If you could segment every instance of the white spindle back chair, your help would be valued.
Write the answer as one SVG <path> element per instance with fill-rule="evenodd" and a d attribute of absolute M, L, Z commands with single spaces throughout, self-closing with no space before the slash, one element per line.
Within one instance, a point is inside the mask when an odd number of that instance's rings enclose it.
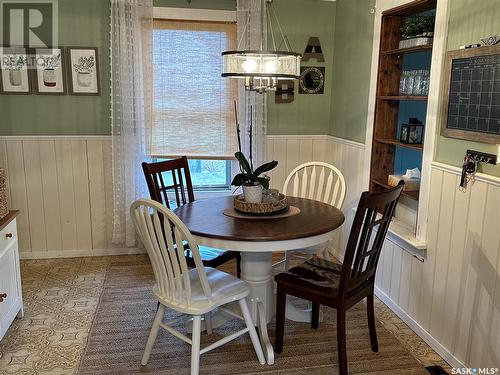
<path fill-rule="evenodd" d="M 145 199 L 134 202 L 131 206 L 130 212 L 137 232 L 147 251 L 151 262 L 156 282 L 153 292 L 158 301 L 159 305 L 141 363 L 146 366 L 160 327 L 168 331 L 180 339 L 192 345 L 191 360 L 191 375 L 199 374 L 199 356 L 248 332 L 260 363 L 265 364 L 263 352 L 245 299 L 251 293 L 248 284 L 237 278 L 216 269 L 203 266 L 199 251 L 198 245 L 188 229 L 176 215 L 166 207 L 156 201 Z M 222 339 L 200 350 L 201 316 L 204 315 L 208 318 L 212 310 L 238 300 L 243 317 L 238 317 L 246 322 L 246 328 Z M 178 319 L 167 324 L 162 322 L 166 307 L 193 316 L 193 330 L 191 339 L 171 327 Z M 189 270 L 184 256 L 178 254 L 178 249 L 184 249 L 185 244 L 189 245 L 196 267 Z M 211 334 L 211 327 L 207 327 L 207 332 Z M 220 290 L 219 286 L 224 286 L 224 291 Z M 210 319 L 206 319 L 205 324 L 209 324 Z"/>
<path fill-rule="evenodd" d="M 338 168 L 330 164 L 323 162 L 312 161 L 300 165 L 293 169 L 285 180 L 282 194 L 303 198 L 313 199 L 333 206 L 339 209 L 341 209 L 345 199 L 346 191 L 346 183 L 343 175 Z M 287 252 L 285 256 L 285 269 L 289 269 L 289 262 L 292 257 L 305 258 L 294 254 L 294 252 Z M 299 253 L 313 253 L 317 251 L 317 248 L 300 249 Z M 282 263 L 283 261 L 276 264 L 275 265 Z"/>

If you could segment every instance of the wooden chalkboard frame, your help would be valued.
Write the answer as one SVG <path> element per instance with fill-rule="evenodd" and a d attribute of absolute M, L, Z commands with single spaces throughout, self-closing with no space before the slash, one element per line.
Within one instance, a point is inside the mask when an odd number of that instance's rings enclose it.
<path fill-rule="evenodd" d="M 482 132 L 468 131 L 448 128 L 448 116 L 452 67 L 453 60 L 463 58 L 500 54 L 500 45 L 493 46 L 489 46 L 451 51 L 447 52 L 446 56 L 445 67 L 444 90 L 444 99 L 443 108 L 441 112 L 441 135 L 446 137 L 455 138 L 483 143 L 500 144 L 500 135 L 488 134 Z"/>

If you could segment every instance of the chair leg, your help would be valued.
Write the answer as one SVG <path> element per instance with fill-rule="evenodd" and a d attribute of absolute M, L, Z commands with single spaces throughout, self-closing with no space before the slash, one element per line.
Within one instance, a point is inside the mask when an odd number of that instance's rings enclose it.
<path fill-rule="evenodd" d="M 375 320 L 374 305 L 374 295 L 372 292 L 367 298 L 367 310 L 368 322 L 372 351 L 374 352 L 378 352 L 378 341 L 377 337 Z"/>
<path fill-rule="evenodd" d="M 241 278 L 241 253 L 238 252 L 236 259 L 237 275 L 238 278 Z"/>
<path fill-rule="evenodd" d="M 193 316 L 192 335 L 192 339 L 191 362 L 191 375 L 199 375 L 200 359 L 200 347 L 201 325 L 201 316 Z"/>
<path fill-rule="evenodd" d="M 319 325 L 319 318 L 320 308 L 320 304 L 318 303 L 313 302 L 312 305 L 311 327 L 314 329 L 317 329 Z"/>
<path fill-rule="evenodd" d="M 284 267 L 284 271 L 287 271 L 290 267 L 290 265 L 291 251 L 285 251 Z"/>
<path fill-rule="evenodd" d="M 210 311 L 209 313 L 205 314 L 204 315 L 205 326 L 207 333 L 208 334 L 212 334 L 212 316 Z"/>
<path fill-rule="evenodd" d="M 286 294 L 281 285 L 278 282 L 277 289 L 277 297 L 276 316 L 276 320 L 275 343 L 275 353 L 281 353 L 283 349 L 284 329 L 285 320 L 286 304 Z"/>
<path fill-rule="evenodd" d="M 141 362 L 143 366 L 147 365 L 149 358 L 160 328 L 160 324 L 162 320 L 164 315 L 165 307 L 161 303 L 158 307 L 156 314 L 150 333 Z"/>
<path fill-rule="evenodd" d="M 265 364 L 266 362 L 262 348 L 255 328 L 255 325 L 251 317 L 246 300 L 245 298 L 239 300 L 240 308 L 246 324 L 249 330 L 249 334 L 260 364 Z"/>
<path fill-rule="evenodd" d="M 346 315 L 344 310 L 338 308 L 337 313 L 337 339 L 338 351 L 339 367 L 339 371 L 340 375 L 347 375 L 348 373 L 347 357 L 346 350 Z"/>

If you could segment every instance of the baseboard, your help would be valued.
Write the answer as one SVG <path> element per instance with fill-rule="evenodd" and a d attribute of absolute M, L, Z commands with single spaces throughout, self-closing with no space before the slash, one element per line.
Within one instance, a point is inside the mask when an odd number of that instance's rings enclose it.
<path fill-rule="evenodd" d="M 453 368 L 462 368 L 466 367 L 451 353 L 417 322 L 395 303 L 381 290 L 377 287 L 375 287 L 375 295 L 397 315 L 402 320 L 438 354 Z"/>
<path fill-rule="evenodd" d="M 24 252 L 20 252 L 20 259 L 39 259 L 62 258 L 87 257 L 102 256 L 124 255 L 141 254 L 146 253 L 144 248 L 117 248 L 101 249 L 79 250 L 64 250 L 50 251 Z"/>

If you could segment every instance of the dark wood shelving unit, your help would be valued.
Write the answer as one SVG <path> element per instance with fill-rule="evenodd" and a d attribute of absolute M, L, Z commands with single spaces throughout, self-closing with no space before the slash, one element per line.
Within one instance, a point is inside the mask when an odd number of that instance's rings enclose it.
<path fill-rule="evenodd" d="M 404 143 L 396 139 L 376 139 L 376 143 L 377 142 L 385 144 L 398 146 L 415 150 L 422 151 L 423 149 L 423 144 L 416 144 Z"/>
<path fill-rule="evenodd" d="M 423 12 L 435 10 L 437 0 L 416 0 L 402 6 L 383 12 L 382 16 L 379 63 L 377 81 L 375 116 L 373 132 L 372 151 L 370 175 L 370 191 L 381 191 L 389 188 L 388 181 L 389 174 L 394 174 L 396 152 L 397 146 L 422 152 L 423 144 L 407 144 L 399 141 L 398 124 L 399 107 L 401 101 L 412 101 L 426 103 L 428 96 L 406 95 L 399 95 L 399 86 L 403 68 L 403 62 L 405 54 L 427 51 L 432 52 L 432 45 L 428 45 L 405 48 L 399 48 L 400 30 L 404 24 L 406 17 L 417 15 Z M 419 200 L 419 191 L 405 191 L 404 195 L 415 200 Z"/>
<path fill-rule="evenodd" d="M 411 101 L 427 101 L 428 97 L 427 96 L 419 95 L 381 95 L 376 97 L 380 100 L 389 101 L 406 101 L 404 100 Z"/>
<path fill-rule="evenodd" d="M 431 43 L 430 45 L 425 45 L 413 47 L 403 48 L 399 48 L 387 51 L 384 51 L 380 53 L 383 55 L 398 55 L 398 56 L 409 53 L 415 53 L 430 50 L 434 47 Z"/>
<path fill-rule="evenodd" d="M 419 191 L 403 191 L 403 195 L 415 200 L 418 200 L 419 195 Z M 384 189 L 386 189 L 393 188 L 387 184 L 377 180 L 373 179 L 372 178 L 371 182 L 376 185 Z"/>

